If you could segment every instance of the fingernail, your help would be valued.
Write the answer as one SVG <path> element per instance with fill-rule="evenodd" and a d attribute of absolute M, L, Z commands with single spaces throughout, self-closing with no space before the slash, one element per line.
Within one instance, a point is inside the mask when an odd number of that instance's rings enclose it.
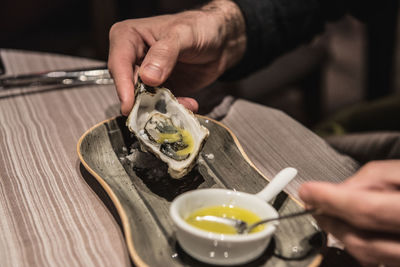
<path fill-rule="evenodd" d="M 144 74 L 149 78 L 156 80 L 160 80 L 162 75 L 162 71 L 159 66 L 153 64 L 149 64 L 145 66 L 144 70 Z"/>

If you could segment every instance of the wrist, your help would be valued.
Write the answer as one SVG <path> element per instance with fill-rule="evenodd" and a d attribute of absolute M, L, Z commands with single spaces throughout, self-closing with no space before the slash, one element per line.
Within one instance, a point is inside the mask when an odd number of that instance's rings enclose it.
<path fill-rule="evenodd" d="M 222 51 L 220 62 L 221 70 L 221 74 L 238 63 L 242 58 L 245 52 L 247 40 L 245 22 L 243 15 L 239 7 L 233 2 L 229 0 L 214 0 L 201 8 L 202 11 L 209 15 L 210 19 L 214 19 L 216 24 L 218 25 L 218 38 L 221 43 Z"/>

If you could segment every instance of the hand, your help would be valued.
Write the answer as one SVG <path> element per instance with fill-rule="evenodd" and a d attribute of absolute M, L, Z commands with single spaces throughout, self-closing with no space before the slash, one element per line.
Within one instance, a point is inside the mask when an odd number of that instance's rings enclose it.
<path fill-rule="evenodd" d="M 138 73 L 145 84 L 152 86 L 158 86 L 166 82 L 168 87 L 173 89 L 175 93 L 189 92 L 206 86 L 213 82 L 227 69 L 239 61 L 244 52 L 246 40 L 244 20 L 238 7 L 233 2 L 226 0 L 215 0 L 198 10 L 188 11 L 172 15 L 166 15 L 141 19 L 128 20 L 117 23 L 110 29 L 110 45 L 108 67 L 115 81 L 117 91 L 121 104 L 121 113 L 127 115 L 133 107 L 134 99 L 134 83 Z M 180 101 L 192 110 L 197 107 L 197 103 L 192 99 L 187 98 Z"/>
<path fill-rule="evenodd" d="M 332 234 L 344 243 L 347 250 L 363 264 L 372 265 L 384 264 L 386 266 L 400 266 L 400 160 L 370 162 L 364 166 L 353 176 L 341 184 L 332 184 L 324 182 L 310 182 L 302 185 L 299 192 L 300 198 L 308 205 L 320 209 L 323 215 L 316 218 L 321 227 Z"/>

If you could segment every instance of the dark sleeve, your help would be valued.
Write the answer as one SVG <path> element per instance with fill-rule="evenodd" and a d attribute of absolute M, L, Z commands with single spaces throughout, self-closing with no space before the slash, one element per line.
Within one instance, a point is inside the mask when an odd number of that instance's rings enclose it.
<path fill-rule="evenodd" d="M 371 0 L 275 0 L 232 0 L 238 5 L 242 12 L 246 23 L 247 45 L 245 54 L 241 61 L 236 66 L 229 70 L 221 76 L 220 80 L 234 80 L 242 78 L 255 71 L 267 65 L 277 57 L 303 43 L 310 41 L 313 37 L 324 29 L 325 22 L 337 19 L 349 12 L 362 19 L 369 16 L 371 12 L 379 3 L 374 1 L 375 7 Z"/>

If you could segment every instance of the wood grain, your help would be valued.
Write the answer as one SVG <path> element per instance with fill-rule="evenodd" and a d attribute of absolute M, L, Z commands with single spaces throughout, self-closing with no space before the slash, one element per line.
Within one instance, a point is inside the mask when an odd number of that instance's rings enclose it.
<path fill-rule="evenodd" d="M 333 182 L 338 183 L 350 176 L 359 168 L 359 164 L 348 156 L 340 154 L 314 133 L 297 122 L 281 111 L 243 100 L 238 100 L 231 106 L 227 116 L 221 121 L 228 126 L 237 137 L 242 145 L 245 152 L 254 164 L 265 176 L 270 177 L 284 167 L 291 166 L 297 168 L 299 172 L 295 179 L 289 184 L 286 190 L 289 194 L 298 199 L 297 192 L 299 187 L 303 182 L 316 180 Z"/>
<path fill-rule="evenodd" d="M 0 266 L 130 266 L 130 262 L 121 230 L 108 209 L 82 178 L 76 153 L 76 144 L 80 136 L 92 125 L 111 116 L 107 113 L 118 101 L 113 86 L 97 86 L 64 89 L 56 88 L 49 88 L 39 93 L 38 88 L 28 89 L 23 88 L 1 92 L 0 103 Z M 96 66 L 104 63 L 86 59 L 82 59 L 65 56 L 8 50 L 2 50 L 1 55 L 4 61 L 8 74 L 14 74 L 48 70 Z M 118 107 L 113 114 L 118 114 Z"/>

